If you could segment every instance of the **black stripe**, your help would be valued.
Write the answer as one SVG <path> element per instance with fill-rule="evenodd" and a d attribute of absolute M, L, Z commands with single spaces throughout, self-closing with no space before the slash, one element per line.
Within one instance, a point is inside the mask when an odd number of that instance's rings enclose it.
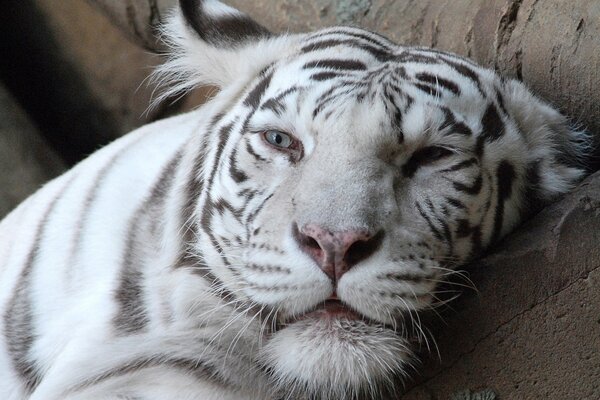
<path fill-rule="evenodd" d="M 505 129 L 504 124 L 494 104 L 490 103 L 486 109 L 481 121 L 482 127 L 482 131 L 481 135 L 489 142 L 494 141 L 500 138 L 503 134 Z"/>
<path fill-rule="evenodd" d="M 444 241 L 444 237 L 441 233 L 435 226 L 428 215 L 427 215 L 418 202 L 414 202 L 420 215 L 424 218 L 430 229 L 436 238 L 441 241 Z"/>
<path fill-rule="evenodd" d="M 73 235 L 74 240 L 72 245 L 67 263 L 68 267 L 77 265 L 77 259 L 80 255 L 85 231 L 84 227 L 87 223 L 94 204 L 97 199 L 99 192 L 111 169 L 115 166 L 117 159 L 132 147 L 146 137 L 141 135 L 138 139 L 126 145 L 120 149 L 108 159 L 98 172 L 92 185 L 83 202 L 83 208 L 77 220 Z"/>
<path fill-rule="evenodd" d="M 430 56 L 422 54 L 418 54 L 412 53 L 407 51 L 400 54 L 395 57 L 394 60 L 399 63 L 409 63 L 434 64 L 439 64 L 442 62 L 435 56 Z"/>
<path fill-rule="evenodd" d="M 229 160 L 229 171 L 230 175 L 234 181 L 239 184 L 249 179 L 247 174 L 237 168 L 237 159 L 236 157 L 237 153 L 237 149 L 234 149 L 231 154 Z"/>
<path fill-rule="evenodd" d="M 497 183 L 497 201 L 494 219 L 494 225 L 492 237 L 490 243 L 496 242 L 500 237 L 503 224 L 505 201 L 511 197 L 513 185 L 516 175 L 515 170 L 512 164 L 505 160 L 501 160 L 496 171 Z"/>
<path fill-rule="evenodd" d="M 285 105 L 282 101 L 284 98 L 298 91 L 300 88 L 296 86 L 287 89 L 282 92 L 275 97 L 267 100 L 262 104 L 261 108 L 262 110 L 269 109 L 280 117 L 286 109 Z"/>
<path fill-rule="evenodd" d="M 463 202 L 457 199 L 449 197 L 445 197 L 446 202 L 456 208 L 466 210 L 467 208 Z"/>
<path fill-rule="evenodd" d="M 321 73 L 316 73 L 311 75 L 309 79 L 317 81 L 323 81 L 341 77 L 345 76 L 341 74 L 336 72 L 319 72 Z"/>
<path fill-rule="evenodd" d="M 217 172 L 221 157 L 227 141 L 231 133 L 234 124 L 233 122 L 226 125 L 219 130 L 219 135 L 215 157 L 214 161 L 209 178 L 207 184 L 208 191 L 212 188 L 213 181 Z"/>
<path fill-rule="evenodd" d="M 247 41 L 270 37 L 271 35 L 269 31 L 245 15 L 244 14 L 234 15 L 225 15 L 217 17 L 211 17 L 204 12 L 203 5 L 204 1 L 200 0 L 180 0 L 179 4 L 187 23 L 194 29 L 201 39 L 215 46 L 225 46 L 233 47 Z"/>
<path fill-rule="evenodd" d="M 246 151 L 251 155 L 258 161 L 263 162 L 267 162 L 270 161 L 266 159 L 255 152 L 251 145 L 249 140 L 246 140 Z"/>
<path fill-rule="evenodd" d="M 267 67 L 260 73 L 261 79 L 254 87 L 247 96 L 244 101 L 244 105 L 252 107 L 253 110 L 257 109 L 263 96 L 267 89 L 270 83 L 274 73 L 273 70 L 266 74 L 266 70 L 271 67 Z"/>
<path fill-rule="evenodd" d="M 461 170 L 469 167 L 478 163 L 476 158 L 470 158 L 452 166 L 442 170 L 439 172 L 453 172 Z"/>
<path fill-rule="evenodd" d="M 173 358 L 166 354 L 159 354 L 157 355 L 143 357 L 129 361 L 118 367 L 100 374 L 90 379 L 88 379 L 70 388 L 71 392 L 79 391 L 98 384 L 110 379 L 137 372 L 149 368 L 164 366 L 169 368 L 173 368 L 184 371 L 188 375 L 192 376 L 201 381 L 207 381 L 220 386 L 232 386 L 213 366 L 200 359 L 184 358 Z M 214 347 L 217 345 L 213 344 L 210 346 Z"/>
<path fill-rule="evenodd" d="M 176 169 L 181 159 L 182 152 L 181 149 L 162 171 L 149 196 L 136 211 L 130 221 L 127 236 L 127 242 L 120 274 L 118 287 L 115 296 L 118 309 L 113 321 L 118 333 L 123 334 L 131 334 L 141 331 L 147 326 L 149 319 L 144 305 L 143 292 L 143 274 L 141 262 L 142 255 L 138 236 L 142 227 L 143 218 L 148 216 L 149 212 L 162 206 L 173 182 Z"/>
<path fill-rule="evenodd" d="M 443 218 L 439 217 L 435 211 L 432 201 L 428 198 L 426 201 L 427 206 L 431 213 L 435 218 L 439 224 L 442 228 L 443 234 L 445 241 L 448 246 L 448 250 L 449 254 L 453 254 L 453 249 L 454 247 L 453 240 L 450 228 L 447 222 Z"/>
<path fill-rule="evenodd" d="M 221 217 L 227 209 L 234 217 L 239 222 L 241 222 L 241 218 L 243 210 L 236 209 L 232 204 L 223 198 L 219 198 L 213 205 Z"/>
<path fill-rule="evenodd" d="M 391 280 L 401 282 L 421 283 L 426 281 L 434 277 L 433 275 L 416 275 L 405 273 L 388 273 L 384 275 L 377 276 L 378 279 L 383 280 Z"/>
<path fill-rule="evenodd" d="M 76 176 L 74 173 L 49 204 L 40 222 L 37 227 L 33 242 L 27 256 L 25 264 L 13 295 L 9 301 L 4 316 L 4 333 L 7 349 L 15 369 L 23 381 L 26 390 L 31 393 L 40 382 L 42 377 L 41 372 L 30 356 L 30 351 L 36 338 L 33 316 L 31 293 L 31 275 L 34 267 L 38 260 L 41 243 L 45 235 L 50 218 L 61 198 Z"/>
<path fill-rule="evenodd" d="M 450 91 L 456 95 L 460 95 L 460 90 L 459 86 L 455 83 L 447 79 L 428 73 L 423 72 L 416 75 L 416 78 L 421 81 L 431 84 L 437 87 L 437 86 L 441 87 Z"/>
<path fill-rule="evenodd" d="M 389 51 L 393 51 L 393 49 L 396 45 L 387 38 L 375 32 L 368 31 L 361 29 L 358 31 L 351 29 L 343 29 L 346 27 L 337 27 L 322 33 L 312 36 L 322 39 L 335 35 L 341 35 L 350 36 L 354 38 L 361 39 L 373 45 L 378 46 L 384 49 Z"/>
<path fill-rule="evenodd" d="M 307 53 L 320 50 L 326 50 L 338 46 L 347 46 L 362 50 L 368 53 L 379 61 L 384 62 L 393 58 L 392 54 L 382 49 L 355 40 L 347 39 L 342 40 L 338 39 L 331 39 L 327 40 L 324 40 L 309 44 L 303 47 L 300 51 L 303 53 Z"/>
<path fill-rule="evenodd" d="M 450 60 L 446 57 L 440 58 L 447 64 L 456 70 L 460 74 L 469 79 L 474 83 L 480 93 L 484 98 L 486 97 L 480 82 L 479 75 L 469 67 L 461 63 Z"/>
<path fill-rule="evenodd" d="M 472 135 L 472 131 L 467 125 L 462 122 L 457 121 L 452 111 L 446 107 L 442 107 L 442 112 L 443 110 L 445 116 L 444 121 L 438 130 L 447 130 L 445 136 L 454 134 L 458 134 L 468 136 Z"/>
<path fill-rule="evenodd" d="M 414 86 L 427 94 L 428 94 L 435 97 L 441 97 L 441 94 L 436 88 L 432 86 L 419 83 L 413 83 Z"/>
<path fill-rule="evenodd" d="M 362 62 L 357 60 L 337 59 L 325 59 L 308 62 L 301 68 L 306 69 L 320 68 L 350 71 L 357 70 L 366 70 L 367 66 Z"/>
<path fill-rule="evenodd" d="M 236 300 L 236 296 L 230 291 L 228 290 L 223 281 L 218 278 L 211 270 L 207 264 L 203 255 L 196 250 L 193 255 L 189 257 L 190 262 L 188 264 L 180 266 L 181 267 L 188 268 L 194 275 L 198 276 L 207 281 L 208 285 L 212 291 L 226 303 L 231 303 L 232 307 L 236 307 L 240 304 Z"/>
<path fill-rule="evenodd" d="M 452 181 L 455 190 L 463 192 L 472 195 L 476 195 L 480 193 L 482 187 L 483 181 L 483 179 L 481 175 L 477 175 L 479 176 L 476 178 L 474 183 L 470 186 L 464 184 L 459 182 Z"/>
<path fill-rule="evenodd" d="M 188 258 L 190 253 L 190 245 L 197 237 L 197 232 L 196 225 L 193 221 L 193 215 L 200 195 L 204 187 L 204 183 L 199 176 L 204 167 L 206 159 L 207 146 L 205 142 L 207 136 L 205 135 L 201 144 L 198 149 L 198 153 L 195 158 L 193 171 L 189 171 L 189 176 L 185 185 L 185 199 L 180 211 L 180 225 L 182 234 L 181 241 L 181 246 L 179 258 L 175 265 L 185 265 L 189 262 Z M 217 123 L 217 118 L 212 122 Z"/>

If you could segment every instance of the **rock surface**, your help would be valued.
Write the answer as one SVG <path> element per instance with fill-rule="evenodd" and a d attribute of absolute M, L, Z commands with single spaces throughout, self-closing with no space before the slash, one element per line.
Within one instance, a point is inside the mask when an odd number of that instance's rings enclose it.
<path fill-rule="evenodd" d="M 63 162 L 49 147 L 39 134 L 28 118 L 4 87 L 0 84 L 0 172 L 0 220 L 25 198 L 39 188 L 42 184 L 63 172 L 65 168 Z"/>
<path fill-rule="evenodd" d="M 600 172 L 589 177 L 572 193 L 559 202 L 549 207 L 508 237 L 499 247 L 484 259 L 466 268 L 480 293 L 468 292 L 441 314 L 445 323 L 438 318 L 429 323 L 441 354 L 425 356 L 424 365 L 419 369 L 422 375 L 406 385 L 409 389 L 402 400 L 448 400 L 451 394 L 466 389 L 492 388 L 501 399 L 600 399 Z"/>

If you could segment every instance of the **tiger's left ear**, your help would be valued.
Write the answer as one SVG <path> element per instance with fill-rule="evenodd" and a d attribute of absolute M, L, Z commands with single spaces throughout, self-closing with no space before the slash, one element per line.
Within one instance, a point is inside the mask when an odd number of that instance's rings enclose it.
<path fill-rule="evenodd" d="M 586 170 L 586 162 L 589 158 L 592 148 L 590 135 L 584 131 L 573 128 L 568 119 L 554 108 L 535 96 L 521 82 L 511 79 L 504 81 L 504 101 L 507 109 L 514 118 L 527 143 L 527 173 L 525 185 L 526 195 L 526 201 L 531 203 L 533 209 L 535 204 L 541 206 L 554 200 L 574 187 L 585 174 Z"/>
<path fill-rule="evenodd" d="M 169 49 L 167 62 L 158 68 L 155 75 L 159 83 L 168 87 L 157 101 L 199 86 L 215 86 L 222 88 L 236 81 L 251 79 L 267 66 L 286 55 L 291 48 L 292 36 L 282 35 L 275 35 L 243 13 L 216 0 L 179 0 L 180 7 L 170 15 L 161 30 L 161 37 Z"/>

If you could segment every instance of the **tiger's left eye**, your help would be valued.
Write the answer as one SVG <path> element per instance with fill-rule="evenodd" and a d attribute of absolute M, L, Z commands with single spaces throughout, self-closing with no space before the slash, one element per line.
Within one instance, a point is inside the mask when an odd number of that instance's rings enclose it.
<path fill-rule="evenodd" d="M 273 146 L 284 149 L 290 148 L 294 142 L 294 139 L 289 135 L 285 133 L 278 131 L 274 130 L 270 130 L 263 133 L 263 136 L 266 141 Z"/>

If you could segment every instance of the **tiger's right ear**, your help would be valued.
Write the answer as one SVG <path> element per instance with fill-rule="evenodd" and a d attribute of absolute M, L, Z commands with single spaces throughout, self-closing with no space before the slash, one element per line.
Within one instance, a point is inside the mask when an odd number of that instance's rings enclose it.
<path fill-rule="evenodd" d="M 168 61 L 156 69 L 155 76 L 160 85 L 167 88 L 154 102 L 159 102 L 165 98 L 180 94 L 198 86 L 216 86 L 221 88 L 235 81 L 251 79 L 267 66 L 286 55 L 290 49 L 291 36 L 271 34 L 268 30 L 243 13 L 216 0 L 179 0 L 180 7 L 171 14 L 161 29 L 161 37 L 168 47 Z"/>

